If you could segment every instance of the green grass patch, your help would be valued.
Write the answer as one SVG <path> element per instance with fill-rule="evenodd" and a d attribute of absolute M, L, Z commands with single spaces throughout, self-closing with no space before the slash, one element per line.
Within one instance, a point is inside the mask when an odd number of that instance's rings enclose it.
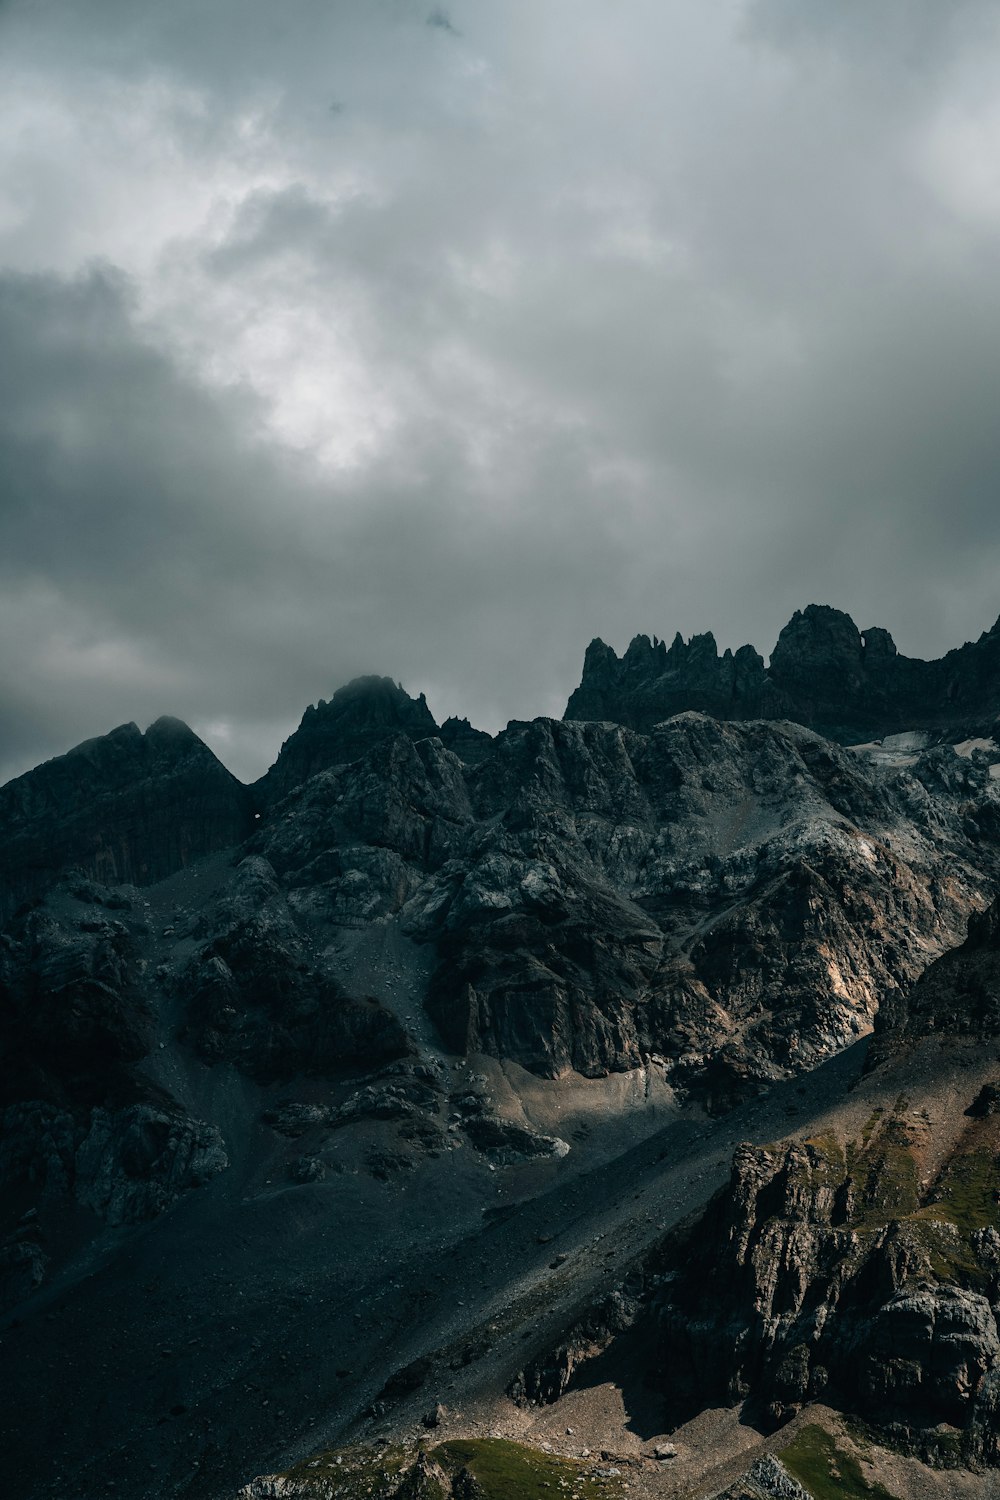
<path fill-rule="evenodd" d="M 839 1139 L 833 1131 L 826 1131 L 808 1138 L 803 1143 L 810 1153 L 811 1161 L 811 1174 L 813 1181 L 820 1185 L 827 1185 L 836 1188 L 843 1182 L 847 1174 L 847 1162 L 844 1149 Z"/>
<path fill-rule="evenodd" d="M 583 1500 L 594 1500 L 621 1494 L 621 1480 L 614 1478 L 593 1477 L 594 1464 L 545 1453 L 505 1439 L 449 1441 L 433 1449 L 430 1456 L 451 1476 L 466 1468 L 482 1490 L 486 1500 L 558 1500 L 558 1496 L 579 1497 Z"/>
<path fill-rule="evenodd" d="M 938 1196 L 934 1206 L 942 1209 L 961 1231 L 969 1233 L 976 1229 L 1000 1226 L 1000 1206 L 995 1198 L 1000 1186 L 1000 1165 L 993 1151 L 978 1150 L 953 1158 L 946 1169 L 938 1185 Z"/>
<path fill-rule="evenodd" d="M 343 1500 L 379 1500 L 394 1493 L 404 1472 L 414 1463 L 415 1455 L 413 1450 L 401 1446 L 379 1449 L 363 1445 L 328 1451 L 317 1458 L 303 1461 L 287 1471 L 284 1477 L 304 1485 L 321 1481 L 326 1485 L 334 1481 Z"/>
<path fill-rule="evenodd" d="M 941 1204 L 931 1204 L 920 1209 L 908 1222 L 928 1252 L 932 1270 L 940 1282 L 955 1282 L 975 1289 L 990 1280 L 990 1273 L 977 1259 L 968 1240 L 942 1210 Z"/>
<path fill-rule="evenodd" d="M 594 1472 L 615 1465 L 571 1459 L 501 1439 L 453 1440 L 427 1450 L 424 1445 L 379 1448 L 360 1445 L 332 1450 L 295 1465 L 282 1476 L 307 1494 L 313 1485 L 317 1493 L 334 1494 L 338 1500 L 387 1500 L 398 1492 L 402 1497 L 410 1494 L 421 1449 L 452 1481 L 465 1470 L 473 1478 L 484 1500 L 621 1500 L 622 1479 Z M 422 1500 L 430 1500 L 437 1493 L 444 1500 L 449 1487 L 432 1473 L 420 1479 Z"/>
<path fill-rule="evenodd" d="M 910 1130 L 905 1121 L 891 1116 L 877 1133 L 866 1124 L 860 1148 L 853 1142 L 847 1154 L 847 1165 L 855 1184 L 855 1202 L 851 1226 L 862 1231 L 884 1225 L 893 1219 L 906 1218 L 918 1209 L 920 1200 L 918 1166 Z"/>
<path fill-rule="evenodd" d="M 866 1479 L 856 1458 L 838 1447 L 832 1435 L 816 1423 L 801 1428 L 789 1446 L 777 1455 L 791 1475 L 817 1500 L 899 1500 L 879 1482 Z"/>

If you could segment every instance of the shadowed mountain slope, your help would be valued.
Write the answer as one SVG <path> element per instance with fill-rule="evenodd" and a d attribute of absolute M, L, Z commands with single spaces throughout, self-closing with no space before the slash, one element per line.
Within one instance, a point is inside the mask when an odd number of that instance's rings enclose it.
<path fill-rule="evenodd" d="M 159 718 L 144 734 L 132 723 L 83 744 L 0 788 L 0 914 L 8 916 L 20 902 L 41 892 L 67 869 L 74 868 L 97 881 L 145 884 L 159 880 L 204 855 L 240 842 L 251 831 L 250 795 L 196 735 L 177 719 Z"/>

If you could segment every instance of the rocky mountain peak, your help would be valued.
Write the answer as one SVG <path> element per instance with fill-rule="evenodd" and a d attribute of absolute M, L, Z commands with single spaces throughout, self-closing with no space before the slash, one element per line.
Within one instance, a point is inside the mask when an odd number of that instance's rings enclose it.
<path fill-rule="evenodd" d="M 829 606 L 810 604 L 803 610 L 797 610 L 781 631 L 770 660 L 770 672 L 781 678 L 793 678 L 802 663 L 814 668 L 819 665 L 834 669 L 859 668 L 864 650 L 864 643 L 859 630 L 849 615 Z"/>
<path fill-rule="evenodd" d="M 879 627 L 871 627 L 862 631 L 862 636 L 866 662 L 872 662 L 897 656 L 898 651 L 892 636 L 889 631 Z"/>
<path fill-rule="evenodd" d="M 188 750 L 208 749 L 196 734 L 184 721 L 172 716 L 164 715 L 157 718 L 145 731 L 144 739 L 151 750 L 161 750 L 167 753 Z"/>
<path fill-rule="evenodd" d="M 0 788 L 0 824 L 6 832 L 0 856 L 0 912 L 7 915 L 22 901 L 44 889 L 64 870 L 74 868 L 97 880 L 143 884 L 163 878 L 201 856 L 239 841 L 249 832 L 250 817 L 248 793 L 188 726 L 174 718 L 159 718 L 144 734 L 131 722 L 84 743 Z"/>
<path fill-rule="evenodd" d="M 466 763 L 477 764 L 488 757 L 494 745 L 493 737 L 487 733 L 472 726 L 468 719 L 452 716 L 445 720 L 440 729 L 439 734 L 444 745 Z"/>
<path fill-rule="evenodd" d="M 862 743 L 909 730 L 925 730 L 937 738 L 957 740 L 990 733 L 1000 713 L 1000 631 L 994 630 L 932 662 L 901 656 L 890 633 L 879 626 L 860 631 L 849 614 L 827 605 L 811 604 L 795 613 L 781 632 L 766 668 L 760 654 L 750 645 L 719 655 L 714 636 L 708 632 L 685 641 L 678 633 L 668 651 L 645 636 L 637 636 L 621 659 L 603 642 L 593 642 L 585 659 L 582 682 L 569 699 L 566 719 L 615 721 L 644 733 L 673 714 L 691 709 L 729 720 L 790 719 L 844 744 Z"/>
<path fill-rule="evenodd" d="M 274 765 L 256 787 L 263 801 L 275 802 L 297 785 L 320 771 L 356 760 L 382 740 L 400 732 L 417 741 L 438 733 L 438 727 L 422 693 L 415 699 L 389 677 L 361 676 L 338 690 L 329 702 L 323 700 L 307 709 L 297 730 L 284 742 Z"/>

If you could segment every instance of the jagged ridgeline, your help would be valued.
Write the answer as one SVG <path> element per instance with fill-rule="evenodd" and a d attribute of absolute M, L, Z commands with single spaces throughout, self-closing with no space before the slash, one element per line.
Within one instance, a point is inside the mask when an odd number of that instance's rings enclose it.
<path fill-rule="evenodd" d="M 977 641 L 951 651 L 939 660 L 927 661 L 900 656 L 889 632 L 878 627 L 860 631 L 848 615 L 831 607 L 811 605 L 795 614 L 780 634 L 768 664 L 750 644 L 719 655 L 713 634 L 696 635 L 687 643 L 678 635 L 671 644 L 637 635 L 622 658 L 598 638 L 587 650 L 581 684 L 568 701 L 567 719 L 610 720 L 647 732 L 653 725 L 681 711 L 694 710 L 725 719 L 789 719 L 847 745 L 915 730 L 958 739 L 990 734 L 1000 714 L 1000 621 Z"/>
<path fill-rule="evenodd" d="M 828 1401 L 867 1420 L 880 1399 L 911 1449 L 923 1445 L 932 1418 L 953 1428 L 955 1462 L 992 1465 L 996 1221 L 994 896 L 1000 881 L 1000 748 L 993 736 L 1000 671 L 998 630 L 932 664 L 899 658 L 888 636 L 812 606 L 787 626 L 767 668 L 751 648 L 719 657 L 712 641 L 634 643 L 622 660 L 595 643 L 564 720 L 514 721 L 496 737 L 447 719 L 388 678 L 363 677 L 307 711 L 265 778 L 245 787 L 177 720 L 114 730 L 0 788 L 0 1294 L 8 1313 L 8 1408 L 27 1411 L 6 1446 L 7 1469 L 24 1492 L 90 1496 L 114 1470 L 119 1493 L 217 1498 L 287 1458 L 406 1425 L 409 1371 L 426 1406 L 432 1381 L 516 1418 L 569 1394 L 579 1358 L 564 1336 L 589 1296 L 607 1302 L 614 1249 L 626 1278 L 617 1308 L 642 1307 L 656 1347 L 644 1355 L 663 1432 L 715 1406 L 744 1401 L 764 1429 Z M 488 1491 L 486 1462 L 419 1464 L 411 1430 L 397 1484 Z M 589 1457 L 587 1471 L 524 1460 L 529 1488 L 604 1483 Z M 710 1207 L 694 1241 L 661 1237 L 707 1203 L 742 1136 L 730 1189 Z M 50 1403 L 53 1325 L 58 1333 L 60 1402 Z M 800 1470 L 843 1438 L 822 1428 Z M 873 1071 L 861 1077 L 861 1045 L 874 1026 Z M 812 1123 L 801 1139 L 775 1141 L 800 1114 Z"/>

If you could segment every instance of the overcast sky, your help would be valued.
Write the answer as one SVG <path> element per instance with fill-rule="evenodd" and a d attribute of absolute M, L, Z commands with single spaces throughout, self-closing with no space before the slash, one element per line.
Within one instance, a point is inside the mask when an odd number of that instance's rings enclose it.
<path fill-rule="evenodd" d="M 260 775 L 307 705 L 362 671 L 387 674 L 483 727 L 563 709 L 593 635 L 623 649 L 633 634 L 714 631 L 722 647 L 750 640 L 766 655 L 792 609 L 817 600 L 889 628 L 908 655 L 936 655 L 993 625 L 1000 606 L 1000 6 L 986 0 L 451 0 L 0 0 L 0 781 L 117 723 L 171 713 L 188 720 L 241 777 Z"/>

